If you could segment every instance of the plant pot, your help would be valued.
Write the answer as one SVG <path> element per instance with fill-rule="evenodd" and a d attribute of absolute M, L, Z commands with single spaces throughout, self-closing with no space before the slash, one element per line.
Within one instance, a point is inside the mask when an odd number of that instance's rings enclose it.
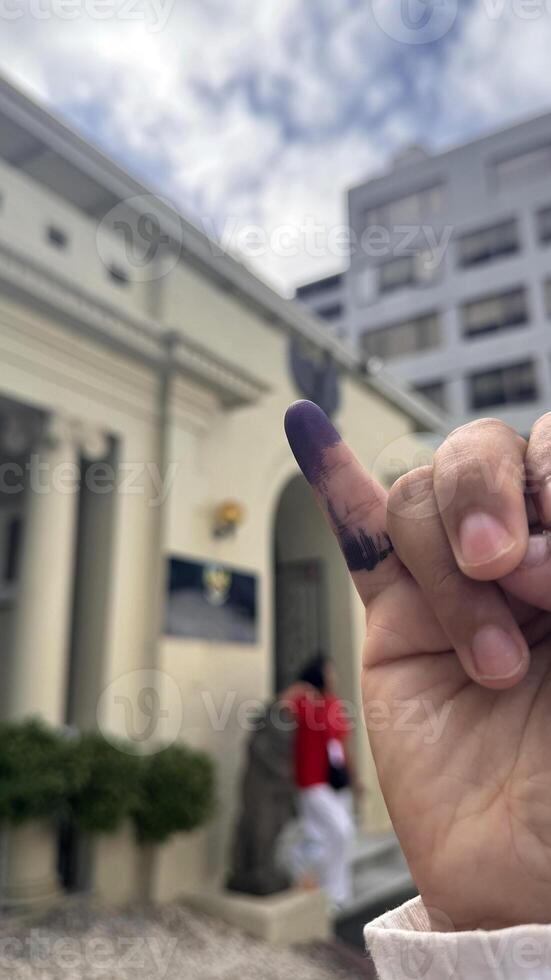
<path fill-rule="evenodd" d="M 126 821 L 114 834 L 101 834 L 90 839 L 90 873 L 89 882 L 92 893 L 101 900 L 115 906 L 123 906 L 128 903 L 148 901 L 151 897 L 151 874 L 155 847 L 139 845 L 136 839 L 133 823 Z"/>
<path fill-rule="evenodd" d="M 57 834 L 55 829 L 48 821 L 31 821 L 21 825 L 5 825 L 1 831 L 0 888 L 0 905 L 6 909 L 22 909 L 50 904 L 60 896 L 61 892 L 57 870 L 58 848 Z"/>

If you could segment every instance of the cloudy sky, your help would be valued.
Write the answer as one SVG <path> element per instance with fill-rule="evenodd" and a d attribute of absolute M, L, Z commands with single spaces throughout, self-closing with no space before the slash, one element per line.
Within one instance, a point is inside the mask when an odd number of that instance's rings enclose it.
<path fill-rule="evenodd" d="M 345 187 L 381 170 L 399 148 L 416 141 L 438 148 L 551 106 L 549 55 L 551 48 L 551 0 L 0 0 L 0 70 L 66 119 L 231 248 L 245 250 L 245 260 L 279 289 L 289 292 L 297 282 L 330 272 L 343 261 L 329 232 L 345 220 Z M 262 227 L 265 239 L 251 232 L 251 226 Z"/>

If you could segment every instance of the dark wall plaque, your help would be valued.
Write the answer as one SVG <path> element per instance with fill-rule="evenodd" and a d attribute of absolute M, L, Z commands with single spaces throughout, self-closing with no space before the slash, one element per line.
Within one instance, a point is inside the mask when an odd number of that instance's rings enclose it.
<path fill-rule="evenodd" d="M 195 561 L 171 557 L 168 564 L 168 587 L 165 629 L 168 635 L 224 642 L 245 643 L 257 643 L 257 580 L 255 576 L 243 573 L 218 563 Z"/>

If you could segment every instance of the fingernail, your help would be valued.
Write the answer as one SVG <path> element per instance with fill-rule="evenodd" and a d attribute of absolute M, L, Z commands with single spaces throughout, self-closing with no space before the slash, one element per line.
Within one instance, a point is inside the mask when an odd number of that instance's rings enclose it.
<path fill-rule="evenodd" d="M 530 536 L 526 554 L 520 567 L 529 568 L 540 566 L 546 562 L 550 556 L 550 544 L 551 542 L 550 535 L 544 533 Z"/>
<path fill-rule="evenodd" d="M 468 565 L 478 565 L 493 560 L 512 548 L 515 542 L 505 527 L 497 518 L 491 515 L 481 512 L 471 514 L 464 518 L 459 528 L 459 543 L 464 563 Z"/>
<path fill-rule="evenodd" d="M 475 634 L 472 644 L 472 652 L 475 668 L 481 680 L 501 680 L 513 677 L 520 669 L 523 662 L 524 656 L 515 639 L 502 629 L 494 626 L 485 626 Z"/>
<path fill-rule="evenodd" d="M 285 430 L 292 451 L 298 464 L 307 480 L 313 485 L 317 485 L 323 475 L 324 467 L 324 453 L 327 448 L 337 445 L 341 440 L 340 435 L 323 411 L 314 403 L 304 400 L 293 403 L 287 411 L 285 418 Z"/>

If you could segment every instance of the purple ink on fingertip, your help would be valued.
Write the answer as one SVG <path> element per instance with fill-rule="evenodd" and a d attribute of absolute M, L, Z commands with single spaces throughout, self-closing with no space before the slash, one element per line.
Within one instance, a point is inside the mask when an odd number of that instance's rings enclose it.
<path fill-rule="evenodd" d="M 341 437 L 326 415 L 315 403 L 305 400 L 300 400 L 292 404 L 288 409 L 285 416 L 285 430 L 289 444 L 297 462 L 308 482 L 314 486 L 318 484 L 323 474 L 324 468 L 324 451 L 328 448 L 336 445 L 341 442 Z"/>

